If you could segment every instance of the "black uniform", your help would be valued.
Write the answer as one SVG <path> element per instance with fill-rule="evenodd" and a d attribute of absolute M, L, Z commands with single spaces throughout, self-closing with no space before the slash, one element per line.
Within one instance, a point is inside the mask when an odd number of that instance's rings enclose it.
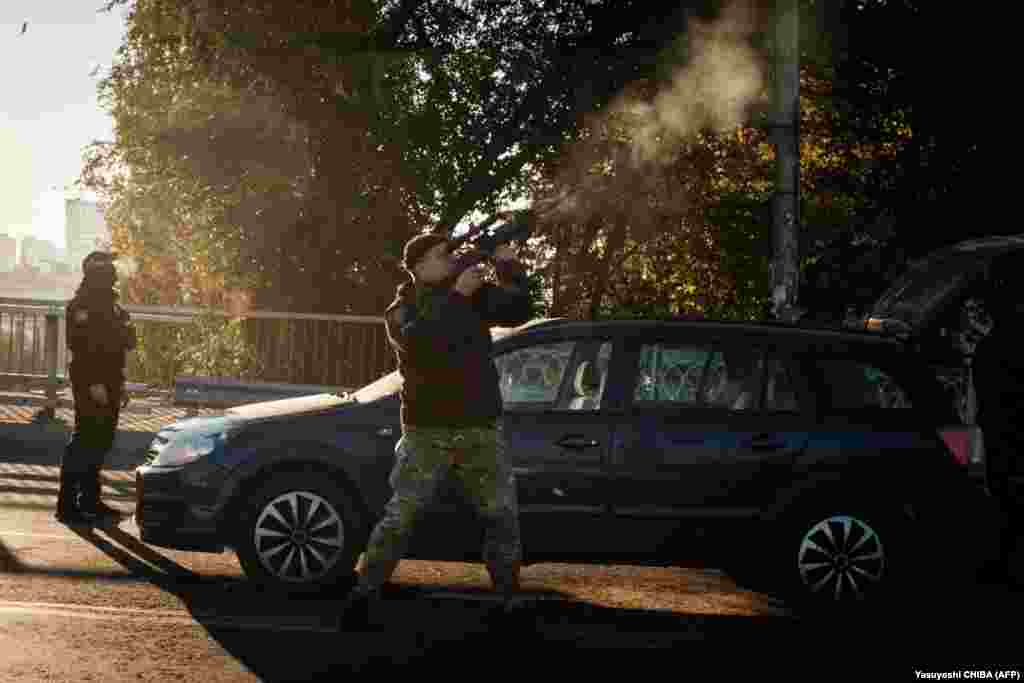
<path fill-rule="evenodd" d="M 107 453 L 113 446 L 121 404 L 127 351 L 135 348 L 136 338 L 129 314 L 117 303 L 113 285 L 112 263 L 90 254 L 85 263 L 101 262 L 97 268 L 87 268 L 83 283 L 66 307 L 67 344 L 72 353 L 70 372 L 75 408 L 75 428 L 66 447 L 61 469 L 61 481 L 56 514 L 62 520 L 83 521 L 83 518 L 111 512 L 100 500 L 100 470 Z M 90 387 L 100 384 L 106 388 L 107 400 L 105 404 L 97 402 L 91 394 Z"/>

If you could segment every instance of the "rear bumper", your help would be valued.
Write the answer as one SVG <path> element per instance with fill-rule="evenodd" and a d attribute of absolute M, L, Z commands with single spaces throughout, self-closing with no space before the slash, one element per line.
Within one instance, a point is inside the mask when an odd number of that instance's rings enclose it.
<path fill-rule="evenodd" d="M 224 551 L 226 545 L 219 529 L 219 525 L 214 515 L 205 513 L 206 508 L 195 505 L 190 494 L 191 488 L 184 483 L 183 468 L 157 468 L 141 465 L 136 471 L 137 504 L 134 519 L 139 529 L 141 541 L 152 545 L 179 550 L 216 553 Z"/>

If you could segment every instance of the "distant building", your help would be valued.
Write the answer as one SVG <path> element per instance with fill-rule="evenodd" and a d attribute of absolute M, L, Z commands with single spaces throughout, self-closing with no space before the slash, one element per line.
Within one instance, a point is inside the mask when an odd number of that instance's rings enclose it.
<path fill-rule="evenodd" d="M 40 272 L 50 273 L 55 272 L 56 268 L 55 264 L 60 260 L 58 248 L 53 242 L 36 238 L 32 236 L 22 237 L 20 261 L 22 265 L 36 269 Z"/>
<path fill-rule="evenodd" d="M 17 264 L 17 242 L 16 238 L 4 234 L 0 234 L 0 272 L 10 272 L 14 271 Z"/>
<path fill-rule="evenodd" d="M 81 271 L 81 262 L 92 250 L 109 248 L 111 237 L 102 212 L 98 204 L 80 199 L 65 199 L 65 225 L 66 261 L 74 271 Z"/>

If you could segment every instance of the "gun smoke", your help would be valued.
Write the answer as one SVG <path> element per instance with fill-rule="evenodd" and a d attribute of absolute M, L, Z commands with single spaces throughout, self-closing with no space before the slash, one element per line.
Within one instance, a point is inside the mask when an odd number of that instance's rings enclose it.
<path fill-rule="evenodd" d="M 658 170 L 678 159 L 680 148 L 695 141 L 702 132 L 723 133 L 744 125 L 754 108 L 767 100 L 765 58 L 752 46 L 752 38 L 763 24 L 763 17 L 749 1 L 728 4 L 714 21 L 691 19 L 679 40 L 681 62 L 667 82 L 651 93 L 648 84 L 631 84 L 588 124 L 587 138 L 567 151 L 551 197 L 538 201 L 539 212 L 581 222 L 600 212 L 625 210 L 620 200 L 622 192 L 636 197 L 662 195 L 660 201 L 663 210 L 683 210 L 688 204 L 687 198 L 676 191 L 666 198 Z M 631 222 L 645 220 L 633 208 Z"/>
<path fill-rule="evenodd" d="M 671 153 L 671 148 L 706 130 L 720 133 L 740 127 L 748 117 L 750 109 L 765 96 L 764 66 L 750 43 L 758 24 L 756 12 L 750 5 L 738 3 L 727 6 L 719 19 L 711 22 L 692 20 L 687 31 L 691 59 L 674 74 L 670 84 L 649 102 L 621 98 L 611 106 L 611 113 L 622 116 L 629 124 L 635 152 L 639 161 L 657 161 Z"/>

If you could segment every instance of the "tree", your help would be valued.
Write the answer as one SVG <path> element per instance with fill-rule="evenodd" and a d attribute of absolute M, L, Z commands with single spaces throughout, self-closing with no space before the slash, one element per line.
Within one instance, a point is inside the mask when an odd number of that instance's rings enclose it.
<path fill-rule="evenodd" d="M 706 20 L 691 20 L 686 41 L 678 42 L 650 78 L 634 80 L 610 106 L 591 118 L 564 155 L 539 166 L 531 195 L 542 214 L 553 312 L 588 317 L 603 315 L 671 315 L 694 312 L 710 316 L 752 317 L 762 309 L 767 294 L 765 238 L 769 236 L 761 209 L 770 186 L 767 165 L 771 159 L 763 132 L 748 125 L 764 106 L 764 60 L 757 48 L 764 17 L 749 9 L 730 7 Z"/>
<path fill-rule="evenodd" d="M 844 163 L 824 169 L 815 182 L 818 216 L 832 227 L 808 249 L 807 280 L 820 307 L 842 295 L 859 311 L 871 303 L 911 259 L 945 244 L 980 235 L 1019 232 L 1012 224 L 984 219 L 992 202 L 986 201 L 992 168 L 990 109 L 982 105 L 985 94 L 1000 92 L 1000 64 L 991 62 L 980 41 L 993 39 L 990 17 L 955 5 L 907 0 L 848 0 L 841 2 L 803 2 L 808 22 L 818 22 L 805 59 L 811 84 L 805 89 L 818 110 L 823 151 Z"/>
<path fill-rule="evenodd" d="M 518 188 L 526 165 L 555 152 L 585 112 L 601 107 L 623 86 L 656 66 L 661 51 L 685 27 L 685 9 L 677 4 L 575 0 L 571 2 L 454 1 L 243 3 L 233 0 L 140 0 L 131 8 L 129 36 L 103 92 L 119 124 L 115 146 L 94 152 L 90 183 L 107 194 L 127 233 L 137 229 L 136 214 L 159 211 L 165 224 L 187 224 L 197 246 L 210 246 L 200 272 L 217 273 L 227 281 L 257 280 L 257 303 L 307 310 L 380 313 L 401 275 L 397 266 L 402 242 L 424 227 L 449 232 L 471 211 L 493 209 Z M 105 174 L 119 179 L 106 184 L 96 181 Z M 181 197 L 169 206 L 160 196 Z"/>

